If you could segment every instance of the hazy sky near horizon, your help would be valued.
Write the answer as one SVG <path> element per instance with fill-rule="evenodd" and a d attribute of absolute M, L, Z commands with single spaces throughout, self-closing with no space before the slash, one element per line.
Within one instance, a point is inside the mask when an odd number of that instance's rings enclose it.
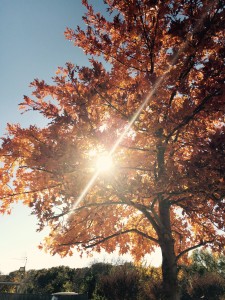
<path fill-rule="evenodd" d="M 23 126 L 27 126 L 30 124 L 36 124 L 40 126 L 45 126 L 45 121 L 36 113 L 30 112 L 21 115 L 17 105 L 23 101 L 23 95 L 28 95 L 32 92 L 29 86 L 30 82 L 35 78 L 43 79 L 48 82 L 55 73 L 58 66 L 64 66 L 66 62 L 71 62 L 82 66 L 88 62 L 81 49 L 75 47 L 68 41 L 64 37 L 64 31 L 67 27 L 76 28 L 76 26 L 82 24 L 82 15 L 86 11 L 79 0 L 0 0 L 0 38 L 1 42 L 0 53 L 0 110 L 1 114 L 0 123 L 0 136 L 4 135 L 7 123 L 19 123 Z M 38 244 L 41 242 L 46 234 L 46 231 L 40 233 L 36 232 L 37 226 L 37 219 L 30 215 L 30 209 L 20 204 L 15 204 L 10 216 L 4 215 L 0 215 L 0 238 L 1 242 L 0 253 L 0 272 L 5 274 L 18 269 L 25 264 L 25 257 L 27 257 L 27 269 L 35 269 L 46 268 L 59 265 L 67 265 L 74 268 L 88 265 L 92 260 L 113 259 L 115 255 L 103 255 L 99 258 L 96 254 L 93 259 L 80 259 L 78 254 L 75 253 L 73 257 L 61 259 L 58 255 L 53 257 L 37 249 Z M 93 0 L 97 9 L 103 9 L 102 0 Z"/>

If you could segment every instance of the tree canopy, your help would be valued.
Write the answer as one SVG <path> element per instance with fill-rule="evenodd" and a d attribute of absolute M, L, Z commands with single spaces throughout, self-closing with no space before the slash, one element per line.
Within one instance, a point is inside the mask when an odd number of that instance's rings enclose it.
<path fill-rule="evenodd" d="M 104 0 L 109 16 L 96 13 L 91 5 L 84 0 L 87 12 L 83 18 L 86 25 L 85 31 L 79 27 L 75 30 L 67 28 L 64 35 L 89 56 L 90 67 L 83 67 L 69 63 L 58 69 L 51 85 L 36 78 L 32 83 L 33 97 L 25 96 L 20 109 L 38 111 L 50 121 L 45 128 L 30 127 L 23 128 L 18 124 L 8 124 L 8 136 L 3 138 L 1 152 L 1 212 L 6 212 L 13 201 L 22 201 L 31 207 L 34 214 L 38 216 L 40 229 L 47 225 L 52 229 L 45 241 L 45 246 L 52 254 L 71 255 L 74 247 L 79 252 L 105 249 L 109 253 L 118 248 L 121 254 L 129 252 L 137 261 L 157 247 L 162 249 L 164 281 L 170 270 L 174 275 L 173 283 L 167 283 L 165 289 L 176 285 L 177 262 L 191 250 L 208 244 L 214 251 L 224 251 L 225 187 L 225 124 L 224 120 L 225 106 L 225 34 L 224 30 L 225 4 L 223 0 L 212 1 L 188 0 L 177 1 L 137 0 Z M 100 170 L 95 163 L 102 154 L 112 158 L 113 166 L 110 170 Z M 169 295 L 166 299 L 179 299 Z"/>

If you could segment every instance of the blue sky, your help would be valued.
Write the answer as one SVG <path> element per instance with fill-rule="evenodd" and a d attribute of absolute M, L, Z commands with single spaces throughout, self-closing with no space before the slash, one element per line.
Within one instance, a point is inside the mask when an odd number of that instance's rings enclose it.
<path fill-rule="evenodd" d="M 29 84 L 34 78 L 38 78 L 50 81 L 58 66 L 62 66 L 69 61 L 75 64 L 84 65 L 87 61 L 81 49 L 76 48 L 68 41 L 64 37 L 64 31 L 66 27 L 74 28 L 82 23 L 82 16 L 85 10 L 80 0 L 0 0 L 0 38 L 1 42 L 0 53 L 0 110 L 1 114 L 0 123 L 0 136 L 4 135 L 5 129 L 7 123 L 19 123 L 25 126 L 32 124 L 45 125 L 44 120 L 36 113 L 27 113 L 22 115 L 18 108 L 18 104 L 23 101 L 23 95 L 29 95 L 31 91 Z M 46 268 L 59 265 L 68 265 L 75 268 L 88 265 L 92 261 L 108 259 L 109 260 L 115 258 L 115 254 L 110 256 L 102 255 L 100 257 L 96 255 L 91 259 L 81 258 L 75 253 L 73 257 L 62 259 L 58 256 L 53 257 L 37 249 L 38 244 L 40 243 L 47 232 L 37 233 L 36 228 L 37 221 L 35 217 L 30 215 L 30 209 L 20 204 L 16 204 L 10 216 L 0 216 L 0 238 L 1 242 L 0 253 L 0 272 L 5 274 L 18 269 L 25 264 L 25 257 L 27 257 L 27 269 L 35 269 Z M 97 9 L 103 9 L 102 0 L 93 0 Z"/>
<path fill-rule="evenodd" d="M 0 123 L 0 131 L 3 132 L 7 122 L 19 122 L 25 125 L 29 125 L 31 121 L 39 123 L 41 118 L 37 115 L 29 114 L 21 116 L 18 110 L 18 105 L 23 99 L 23 95 L 30 93 L 29 84 L 34 78 L 40 78 L 48 81 L 54 74 L 58 66 L 62 66 L 68 61 L 83 65 L 85 58 L 81 49 L 75 48 L 70 42 L 65 40 L 64 35 L 64 31 L 67 26 L 74 28 L 81 22 L 81 18 L 85 9 L 81 4 L 81 0 L 9 0 L 0 0 L 0 36 L 1 40 L 0 55 L 0 83 L 1 87 L 0 92 L 0 108 L 2 113 Z"/>

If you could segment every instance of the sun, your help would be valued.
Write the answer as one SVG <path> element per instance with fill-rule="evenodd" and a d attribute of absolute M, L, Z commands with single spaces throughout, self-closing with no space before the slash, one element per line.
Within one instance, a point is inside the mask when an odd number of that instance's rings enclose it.
<path fill-rule="evenodd" d="M 102 155 L 99 155 L 96 162 L 96 167 L 98 172 L 107 172 L 111 170 L 112 170 L 113 166 L 113 161 L 111 156 L 106 154 Z"/>
<path fill-rule="evenodd" d="M 108 172 L 112 170 L 114 166 L 113 162 L 112 155 L 106 151 L 102 151 L 102 149 L 99 150 L 99 149 L 92 148 L 92 149 L 88 151 L 88 156 L 90 160 L 94 163 L 94 169 L 95 169 L 97 173 Z"/>

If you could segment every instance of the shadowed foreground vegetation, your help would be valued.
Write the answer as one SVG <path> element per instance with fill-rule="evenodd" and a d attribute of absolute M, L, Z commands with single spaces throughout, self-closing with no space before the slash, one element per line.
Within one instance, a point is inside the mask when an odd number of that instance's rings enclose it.
<path fill-rule="evenodd" d="M 8 275 L 1 275 L 0 281 L 22 281 L 20 292 L 32 294 L 49 294 L 60 291 L 75 291 L 81 293 L 88 293 L 89 299 L 98 300 L 157 300 L 161 299 L 162 289 L 162 278 L 161 269 L 152 267 L 136 266 L 130 263 L 114 265 L 107 263 L 96 263 L 89 267 L 73 269 L 65 266 L 54 267 L 49 269 L 29 270 L 25 275 L 21 275 L 18 271 L 12 272 Z M 192 255 L 190 264 L 187 266 L 180 266 L 179 281 L 182 293 L 181 300 L 203 299 L 214 300 L 216 299 L 221 300 L 225 299 L 225 256 L 216 257 L 206 251 L 195 251 Z M 1 286 L 1 292 L 15 292 L 15 287 Z"/>

